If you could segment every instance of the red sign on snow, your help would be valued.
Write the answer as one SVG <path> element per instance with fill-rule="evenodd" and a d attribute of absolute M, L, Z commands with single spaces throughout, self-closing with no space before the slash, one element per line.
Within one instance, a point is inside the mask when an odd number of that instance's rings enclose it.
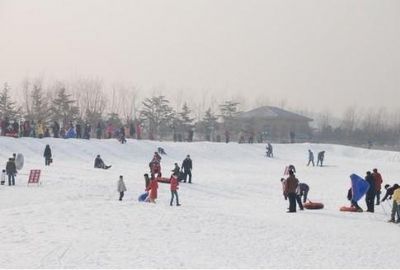
<path fill-rule="evenodd" d="M 38 184 L 39 182 L 41 171 L 42 170 L 31 170 L 30 173 L 29 177 L 28 184 Z"/>

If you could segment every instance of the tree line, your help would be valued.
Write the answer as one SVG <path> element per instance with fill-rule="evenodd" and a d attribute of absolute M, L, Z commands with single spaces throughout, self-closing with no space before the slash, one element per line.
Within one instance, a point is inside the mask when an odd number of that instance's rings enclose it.
<path fill-rule="evenodd" d="M 59 82 L 45 88 L 40 80 L 33 82 L 26 80 L 22 87 L 22 96 L 15 101 L 11 96 L 11 88 L 6 82 L 0 94 L 0 118 L 2 122 L 0 126 L 3 130 L 3 136 L 6 128 L 19 126 L 20 130 L 26 121 L 31 126 L 39 123 L 50 130 L 54 123 L 65 129 L 64 134 L 72 125 L 89 126 L 93 135 L 102 130 L 100 135 L 95 135 L 99 138 L 119 136 L 121 128 L 129 128 L 131 137 L 154 139 L 172 139 L 176 141 L 192 141 L 195 129 L 198 139 L 213 141 L 221 140 L 221 134 L 236 132 L 237 128 L 233 124 L 239 112 L 239 102 L 226 101 L 218 106 L 218 112 L 208 108 L 201 117 L 195 118 L 193 111 L 185 101 L 179 109 L 174 109 L 168 99 L 162 95 L 155 95 L 139 101 L 136 90 L 119 87 L 112 88 L 111 99 L 102 88 L 101 82 L 96 80 L 81 80 L 69 85 Z M 109 129 L 110 125 L 113 130 L 111 135 Z"/>
<path fill-rule="evenodd" d="M 69 84 L 60 82 L 44 86 L 43 81 L 38 79 L 33 81 L 25 80 L 20 90 L 21 94 L 17 99 L 11 97 L 10 93 L 15 90 L 5 83 L 0 94 L 0 121 L 16 122 L 27 121 L 34 123 L 41 122 L 48 126 L 57 121 L 61 127 L 67 127 L 72 123 L 93 126 L 92 133 L 97 133 L 100 126 L 104 131 L 99 137 L 110 137 L 105 135 L 106 126 L 111 125 L 116 129 L 129 126 L 131 130 L 131 137 L 162 140 L 191 141 L 196 133 L 196 139 L 212 141 L 238 140 L 237 134 L 244 131 L 251 137 L 252 130 L 244 130 L 237 119 L 240 112 L 240 103 L 230 100 L 224 101 L 212 107 L 202 106 L 202 109 L 190 107 L 188 102 L 182 102 L 181 106 L 174 108 L 166 97 L 162 95 L 155 95 L 139 100 L 137 89 L 120 86 L 112 86 L 111 96 L 104 91 L 101 81 L 93 79 L 81 79 Z M 312 135 L 311 141 L 315 142 L 348 144 L 353 145 L 398 145 L 400 137 L 400 112 L 389 112 L 383 108 L 362 110 L 351 106 L 344 113 L 341 119 L 333 119 L 332 115 L 326 112 L 313 115 L 315 126 Z M 260 141 L 265 141 L 269 137 L 260 137 Z M 309 116 L 308 112 L 302 113 Z"/>

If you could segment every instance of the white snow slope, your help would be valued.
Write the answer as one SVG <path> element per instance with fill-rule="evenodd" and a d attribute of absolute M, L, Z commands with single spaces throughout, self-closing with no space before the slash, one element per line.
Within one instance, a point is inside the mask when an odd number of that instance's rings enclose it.
<path fill-rule="evenodd" d="M 400 180 L 400 153 L 387 152 L 332 145 L 302 144 L 274 145 L 275 159 L 266 159 L 264 144 L 210 143 L 205 142 L 181 143 L 128 140 L 128 144 L 122 145 L 115 140 L 80 140 L 13 138 L 0 137 L 0 159 L 5 163 L 12 153 L 24 153 L 26 166 L 18 173 L 15 187 L 0 186 L 0 268 L 386 268 L 397 268 L 400 233 L 400 225 L 387 223 L 390 205 L 376 206 L 376 213 L 347 213 L 338 211 L 340 207 L 349 204 L 346 197 L 350 183 L 349 174 L 354 173 L 364 176 L 366 171 L 376 167 L 380 169 L 385 183 L 392 184 Z M 181 183 L 179 193 L 182 207 L 169 207 L 170 193 L 168 184 L 159 184 L 158 204 L 138 203 L 137 198 L 144 190 L 143 174 L 147 172 L 150 159 L 158 146 L 164 147 L 168 155 L 162 158 L 163 175 L 169 175 L 175 161 L 180 164 L 188 153 L 193 159 L 193 185 Z M 309 199 L 324 203 L 325 208 L 321 210 L 309 210 L 287 213 L 288 201 L 283 200 L 280 179 L 287 164 L 295 164 L 297 171 L 297 177 L 311 186 Z M 326 167 L 307 167 L 308 148 L 315 152 L 326 150 Z M 42 186 L 27 186 L 29 169 L 42 169 Z M 123 175 L 128 190 L 123 201 L 118 201 L 117 182 L 119 175 Z M 55 162 L 49 167 L 44 166 L 43 150 L 46 144 L 50 144 Z M 106 163 L 114 166 L 109 170 L 93 169 L 93 160 L 98 153 Z M 365 209 L 364 197 L 359 204 Z"/>

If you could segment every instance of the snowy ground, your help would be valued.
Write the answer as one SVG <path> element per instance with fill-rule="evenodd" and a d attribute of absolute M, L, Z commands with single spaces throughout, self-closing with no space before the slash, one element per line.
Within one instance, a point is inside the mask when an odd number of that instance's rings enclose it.
<path fill-rule="evenodd" d="M 25 166 L 18 176 L 16 187 L 0 186 L 0 268 L 295 268 L 399 268 L 398 255 L 400 226 L 387 223 L 390 206 L 386 203 L 376 207 L 376 213 L 346 213 L 338 211 L 340 206 L 347 205 L 346 194 L 350 185 L 349 174 L 354 173 L 364 176 L 366 171 L 378 167 L 386 184 L 400 183 L 400 153 L 330 145 L 294 144 L 274 145 L 275 159 L 265 159 L 264 144 L 185 143 L 157 142 L 129 140 L 125 146 L 114 140 L 107 140 L 17 139 L 0 137 L 0 160 L 6 161 L 14 152 L 25 154 Z M 154 205 L 136 202 L 144 187 L 143 175 L 147 170 L 149 161 L 158 145 L 164 148 L 169 155 L 162 158 L 162 169 L 168 175 L 175 161 L 180 163 L 188 153 L 194 161 L 193 184 L 182 184 L 179 193 L 182 204 L 180 208 L 169 206 L 169 185 L 160 184 L 158 203 Z M 283 200 L 280 181 L 284 168 L 288 163 L 296 166 L 298 178 L 311 186 L 310 199 L 325 203 L 325 209 L 317 211 L 307 210 L 291 214 L 285 213 L 289 203 Z M 326 167 L 305 167 L 309 148 L 315 152 L 326 149 Z M 42 185 L 26 187 L 29 169 L 43 169 Z M 128 190 L 123 202 L 117 200 L 116 184 L 119 174 L 123 174 Z M 51 167 L 44 167 L 43 150 L 47 143 L 52 147 L 54 162 Z M 102 156 L 106 164 L 113 164 L 112 168 L 106 171 L 93 168 L 93 160 L 98 153 Z M 359 204 L 365 209 L 364 197 Z"/>

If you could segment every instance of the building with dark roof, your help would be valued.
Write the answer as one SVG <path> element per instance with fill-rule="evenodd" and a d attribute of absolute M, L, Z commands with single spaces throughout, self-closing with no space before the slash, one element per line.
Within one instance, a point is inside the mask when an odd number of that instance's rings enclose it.
<path fill-rule="evenodd" d="M 311 139 L 311 130 L 309 124 L 313 119 L 275 107 L 269 106 L 264 106 L 249 111 L 240 113 L 239 118 L 240 125 L 245 134 L 254 134 L 252 135 L 262 134 L 265 139 L 280 142 L 288 142 L 305 141 Z"/>

